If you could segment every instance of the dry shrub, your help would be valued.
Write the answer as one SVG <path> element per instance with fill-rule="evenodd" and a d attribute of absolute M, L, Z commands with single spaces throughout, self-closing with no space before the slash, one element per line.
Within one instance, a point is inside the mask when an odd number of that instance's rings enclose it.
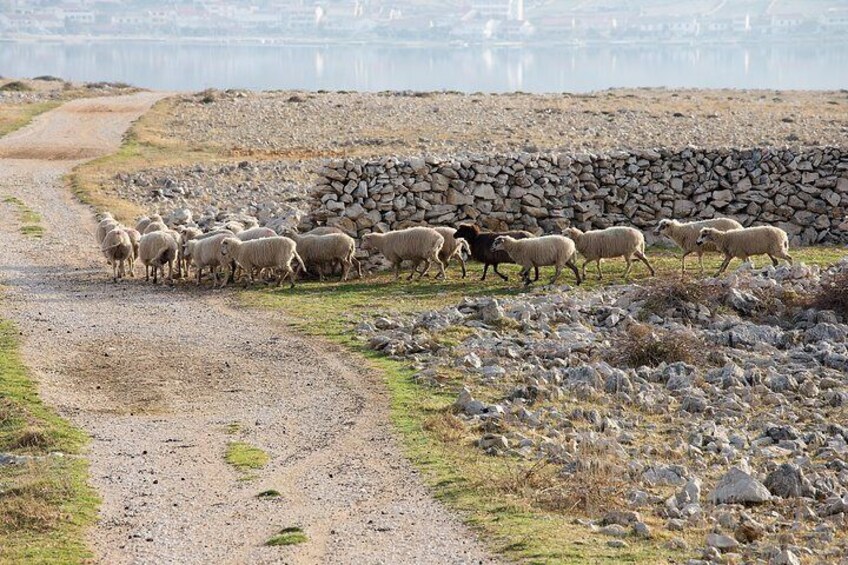
<path fill-rule="evenodd" d="M 612 454 L 598 450 L 579 449 L 575 463 L 565 466 L 545 460 L 539 460 L 530 465 L 522 464 L 500 476 L 491 478 L 488 482 L 503 492 L 520 498 L 544 510 L 566 514 L 576 513 L 591 516 L 601 514 L 607 509 L 617 507 L 630 487 L 624 477 L 625 473 Z"/>
<path fill-rule="evenodd" d="M 19 475 L 12 479 L 12 485 L 0 491 L 0 532 L 11 533 L 21 531 L 48 531 L 56 527 L 59 522 L 68 518 L 57 501 L 65 500 L 69 495 L 69 485 L 61 481 L 49 481 L 38 478 L 38 470 L 33 463 L 21 470 Z"/>
<path fill-rule="evenodd" d="M 712 307 L 721 300 L 722 291 L 719 287 L 707 286 L 697 281 L 676 279 L 657 279 L 649 283 L 639 291 L 637 298 L 645 301 L 642 308 L 643 312 L 660 316 L 664 316 L 669 309 L 679 312 L 681 316 L 688 317 L 687 304 L 702 304 Z"/>
<path fill-rule="evenodd" d="M 5 447 L 10 450 L 31 450 L 35 449 L 40 450 L 45 450 L 50 446 L 52 442 L 49 436 L 39 429 L 29 428 L 22 430 L 11 439 Z"/>
<path fill-rule="evenodd" d="M 844 319 L 848 319 L 848 272 L 844 272 L 824 278 L 819 287 L 806 301 L 806 306 L 814 308 L 818 310 L 831 310 L 837 313 Z"/>
<path fill-rule="evenodd" d="M 451 413 L 446 411 L 442 411 L 434 415 L 428 416 L 424 421 L 422 425 L 423 429 L 431 433 L 444 443 L 461 441 L 466 434 L 465 428 L 461 420 Z"/>
<path fill-rule="evenodd" d="M 637 367 L 644 366 L 655 367 L 663 363 L 685 362 L 689 363 L 704 359 L 707 347 L 703 341 L 692 333 L 683 331 L 671 331 L 640 324 L 632 324 L 624 334 L 620 335 L 614 344 L 610 354 L 615 364 L 631 367 Z"/>

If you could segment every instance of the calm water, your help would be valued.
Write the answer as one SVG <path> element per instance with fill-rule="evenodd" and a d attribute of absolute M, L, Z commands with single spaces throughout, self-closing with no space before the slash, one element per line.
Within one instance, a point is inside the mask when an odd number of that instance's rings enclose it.
<path fill-rule="evenodd" d="M 199 90 L 210 87 L 222 88 L 338 90 L 427 90 L 561 92 L 583 92 L 614 87 L 705 87 L 796 89 L 848 89 L 848 43 L 839 45 L 676 46 L 534 47 L 523 48 L 471 46 L 438 48 L 373 46 L 230 46 L 166 43 L 123 42 L 77 44 L 0 42 L 0 75 L 22 77 L 50 74 L 81 81 L 120 81 L 151 88 L 173 90 Z"/>

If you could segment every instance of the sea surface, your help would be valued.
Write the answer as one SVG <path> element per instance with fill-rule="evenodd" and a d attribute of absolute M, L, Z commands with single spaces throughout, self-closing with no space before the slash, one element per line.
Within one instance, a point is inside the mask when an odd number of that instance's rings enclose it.
<path fill-rule="evenodd" d="M 390 90 L 454 90 L 468 92 L 587 92 L 616 87 L 659 87 L 769 89 L 848 89 L 848 44 L 772 44 L 552 46 L 548 47 L 474 46 L 308 45 L 212 44 L 169 41 L 95 41 L 85 42 L 35 41 L 0 41 L 0 76 L 29 77 L 49 74 L 76 81 L 118 81 L 148 88 L 179 91 L 222 88 L 386 91 Z"/>

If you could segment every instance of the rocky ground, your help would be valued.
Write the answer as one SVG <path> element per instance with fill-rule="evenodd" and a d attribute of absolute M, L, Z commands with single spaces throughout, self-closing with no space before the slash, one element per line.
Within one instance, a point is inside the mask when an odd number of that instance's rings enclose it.
<path fill-rule="evenodd" d="M 183 166 L 135 171 L 112 179 L 109 188 L 143 206 L 167 212 L 176 207 L 189 207 L 198 215 L 213 206 L 216 213 L 248 213 L 256 216 L 277 213 L 279 202 L 302 209 L 309 207 L 301 195 L 316 182 L 314 173 L 326 157 L 358 156 L 483 154 L 522 151 L 603 151 L 617 149 L 662 147 L 670 150 L 687 146 L 720 147 L 842 145 L 848 133 L 848 94 L 841 92 L 634 89 L 605 91 L 586 95 L 541 95 L 519 94 L 286 92 L 210 91 L 182 95 L 173 100 L 164 123 L 157 124 L 157 134 L 192 147 L 212 148 L 235 162 L 247 160 L 246 169 L 221 168 L 187 163 Z"/>
<path fill-rule="evenodd" d="M 512 461 L 538 462 L 554 469 L 530 496 L 543 506 L 582 510 L 584 527 L 610 536 L 610 545 L 626 544 L 628 539 L 653 537 L 689 552 L 695 562 L 837 563 L 848 555 L 848 464 L 848 346 L 848 258 L 825 270 L 804 266 L 740 270 L 725 277 L 697 282 L 660 282 L 653 286 L 622 286 L 593 291 L 549 288 L 507 299 L 467 299 L 452 307 L 408 317 L 378 318 L 358 326 L 371 348 L 414 363 L 419 383 L 434 387 L 450 387 L 458 393 L 452 416 L 469 448 Z"/>
<path fill-rule="evenodd" d="M 36 79 L 13 79 L 0 77 L 0 106 L 25 104 L 41 102 L 66 100 L 86 96 L 105 96 L 113 94 L 127 94 L 139 89 L 120 83 L 76 83 L 63 80 L 57 77 L 43 76 Z"/>

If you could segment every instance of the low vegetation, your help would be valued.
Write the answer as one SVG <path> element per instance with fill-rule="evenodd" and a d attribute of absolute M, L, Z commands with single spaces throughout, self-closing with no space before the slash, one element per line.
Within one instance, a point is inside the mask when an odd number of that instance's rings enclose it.
<path fill-rule="evenodd" d="M 84 542 L 84 530 L 94 520 L 98 503 L 96 495 L 87 484 L 87 463 L 78 456 L 86 441 L 85 435 L 44 406 L 38 397 L 36 386 L 21 360 L 18 348 L 18 332 L 13 324 L 0 320 L 0 453 L 13 457 L 15 463 L 0 466 L 0 563 L 85 563 L 91 556 Z"/>
<path fill-rule="evenodd" d="M 36 238 L 41 238 L 44 232 L 44 228 L 41 224 L 41 215 L 33 210 L 20 199 L 16 197 L 9 196 L 3 199 L 4 203 L 12 205 L 16 209 L 18 220 L 21 224 L 20 231 L 23 235 Z"/>
<path fill-rule="evenodd" d="M 297 527 L 286 527 L 277 534 L 270 538 L 265 544 L 269 546 L 284 546 L 300 544 L 308 541 L 308 538 L 301 528 Z"/>
<path fill-rule="evenodd" d="M 268 463 L 269 459 L 268 455 L 263 450 L 248 443 L 240 441 L 229 442 L 225 455 L 226 462 L 242 472 L 247 473 L 250 471 L 260 469 Z"/>
<path fill-rule="evenodd" d="M 692 363 L 704 358 L 705 344 L 693 334 L 682 331 L 673 332 L 659 330 L 643 324 L 634 324 L 619 342 L 613 344 L 611 351 L 611 357 L 615 359 L 618 365 L 636 368 L 643 366 L 656 367 L 664 363 L 668 364 L 679 362 Z"/>

